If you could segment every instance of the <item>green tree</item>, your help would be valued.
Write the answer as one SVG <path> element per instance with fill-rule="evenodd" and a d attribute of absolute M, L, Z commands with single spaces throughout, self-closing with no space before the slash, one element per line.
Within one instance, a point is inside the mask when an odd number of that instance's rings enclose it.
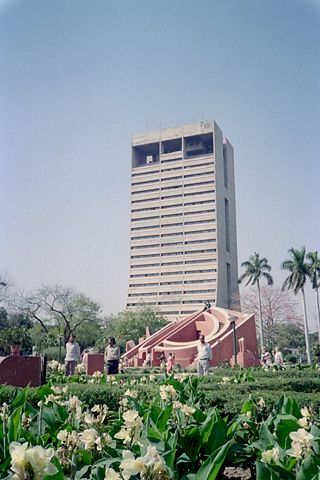
<path fill-rule="evenodd" d="M 256 284 L 257 286 L 257 290 L 259 310 L 259 328 L 260 338 L 261 352 L 264 346 L 264 333 L 263 324 L 261 303 L 260 282 L 261 279 L 266 279 L 268 285 L 273 285 L 273 279 L 269 272 L 271 271 L 271 267 L 268 263 L 268 261 L 265 257 L 261 258 L 260 257 L 259 253 L 255 252 L 249 259 L 240 265 L 246 269 L 237 282 L 240 283 L 245 279 L 248 279 L 245 285 Z"/>
<path fill-rule="evenodd" d="M 315 291 L 316 297 L 317 310 L 318 318 L 318 342 L 320 345 L 320 314 L 319 297 L 320 275 L 320 258 L 317 251 L 313 252 L 308 252 L 306 256 L 308 263 L 308 274 L 312 283 L 312 287 Z"/>
<path fill-rule="evenodd" d="M 140 338 L 145 336 L 147 326 L 151 334 L 163 327 L 168 323 L 161 314 L 151 307 L 141 304 L 134 310 L 126 310 L 115 315 L 113 315 L 106 319 L 104 331 L 104 340 L 99 342 L 101 348 L 105 346 L 106 338 L 110 336 L 114 336 L 117 342 L 121 347 L 124 350 L 127 341 L 132 340 L 137 344 Z"/>
<path fill-rule="evenodd" d="M 309 334 L 305 294 L 304 288 L 309 271 L 308 265 L 306 262 L 306 248 L 302 246 L 301 250 L 293 248 L 289 249 L 288 252 L 291 258 L 287 259 L 281 264 L 281 268 L 290 272 L 289 276 L 286 278 L 282 288 L 291 289 L 296 294 L 301 291 L 302 295 L 303 316 L 304 322 L 304 330 L 307 361 L 310 365 L 312 362 Z"/>

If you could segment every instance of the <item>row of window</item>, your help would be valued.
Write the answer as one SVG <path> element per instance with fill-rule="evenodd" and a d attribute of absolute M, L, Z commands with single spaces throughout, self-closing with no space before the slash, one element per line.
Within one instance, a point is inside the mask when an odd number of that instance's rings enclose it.
<path fill-rule="evenodd" d="M 194 244 L 211 243 L 215 243 L 217 239 L 200 239 L 202 240 L 184 241 L 186 242 L 181 241 L 177 242 L 173 242 L 157 244 L 141 245 L 135 246 L 131 246 L 131 250 L 144 249 L 154 248 L 165 247 L 169 247 L 183 245 L 183 244 L 188 245 Z"/>
<path fill-rule="evenodd" d="M 215 262 L 215 259 L 199 259 L 195 260 L 190 260 L 173 262 L 169 262 L 153 263 L 143 264 L 131 265 L 131 268 L 149 268 L 153 267 L 170 266 L 181 265 L 185 264 L 186 265 L 191 264 L 210 263 Z"/>
<path fill-rule="evenodd" d="M 173 218 L 185 216 L 194 215 L 199 215 L 204 214 L 211 213 L 215 212 L 215 209 L 209 209 L 211 210 L 197 211 L 187 212 L 183 212 L 167 214 L 159 215 L 159 214 L 155 216 L 143 217 L 135 218 L 131 219 L 131 222 L 144 221 L 154 220 L 154 219 Z M 203 220 L 203 222 L 205 221 L 207 220 Z"/>
<path fill-rule="evenodd" d="M 187 197 L 199 195 L 210 194 L 215 193 L 215 190 L 208 190 L 210 191 L 197 192 L 193 193 L 189 193 L 173 195 L 165 195 L 160 197 L 158 196 L 151 198 L 144 198 L 136 200 L 132 200 L 131 203 L 140 203 L 153 201 L 161 199 L 161 200 L 177 198 Z M 144 192 L 138 192 L 141 193 L 145 193 L 146 191 Z"/>
<path fill-rule="evenodd" d="M 160 238 L 160 234 L 155 234 L 157 235 L 146 235 L 142 236 L 132 237 L 131 238 L 132 241 L 137 240 L 142 240 L 154 238 Z M 180 236 L 184 234 L 184 233 L 180 231 L 181 232 L 161 233 L 161 238 L 168 237 L 176 236 Z M 192 234 L 205 233 L 214 232 L 217 230 L 215 229 L 206 229 L 208 230 L 195 231 L 185 232 L 185 234 Z M 132 230 L 142 230 L 145 228 L 143 227 L 137 227 L 135 228 L 130 229 Z M 157 228 L 155 227 L 150 227 L 153 228 Z"/>
<path fill-rule="evenodd" d="M 161 211 L 173 208 L 176 208 L 183 207 L 182 203 L 178 204 L 177 204 L 165 206 L 161 206 L 137 209 L 133 209 L 132 212 L 133 213 L 141 212 L 161 210 Z M 207 209 L 209 210 L 193 211 L 185 211 L 184 214 L 186 215 L 199 214 L 215 212 L 215 209 Z M 210 200 L 208 201 L 202 202 L 198 202 L 198 206 L 200 204 L 216 203 L 214 201 Z M 185 203 L 185 206 L 190 204 Z"/>
<path fill-rule="evenodd" d="M 216 249 L 205 249 L 201 250 L 187 251 L 169 252 L 163 253 L 158 253 L 143 255 L 131 255 L 131 259 L 144 259 L 149 258 L 162 257 L 184 255 L 202 254 L 207 253 L 216 252 Z"/>
<path fill-rule="evenodd" d="M 182 301 L 181 303 L 184 304 L 204 304 L 209 299 L 199 299 L 201 300 L 196 300 Z M 181 302 L 173 301 L 161 301 L 163 302 L 158 302 L 158 305 L 168 305 L 181 304 L 179 303 Z M 214 303 L 214 300 L 210 300 L 211 303 Z M 193 313 L 195 312 L 190 312 Z"/>
<path fill-rule="evenodd" d="M 218 270 L 215 268 L 206 268 L 208 269 L 200 270 L 188 270 L 185 272 L 180 271 L 180 272 L 172 272 L 150 273 L 135 273 L 130 275 L 130 278 L 153 277 L 172 275 L 183 275 L 183 273 L 186 275 L 195 275 L 200 273 L 204 273 L 215 272 Z M 187 281 L 186 279 L 185 283 L 200 282 L 202 282 L 202 280 L 193 280 Z M 213 279 L 214 283 L 217 279 Z M 204 283 L 208 280 L 203 280 Z"/>
<path fill-rule="evenodd" d="M 216 289 L 207 289 L 203 290 L 193 290 L 187 291 L 189 290 L 181 291 L 163 292 L 159 292 L 160 297 L 161 296 L 180 295 L 199 294 L 208 293 L 212 293 L 216 292 Z M 158 292 L 143 292 L 141 293 L 130 293 L 129 292 L 128 297 L 137 297 L 152 296 L 156 296 Z"/>
<path fill-rule="evenodd" d="M 185 275 L 192 274 L 199 274 L 213 272 L 217 272 L 217 269 L 199 269 L 201 270 L 196 270 L 184 271 L 186 272 L 180 271 L 169 272 L 153 273 L 132 274 L 131 273 L 130 278 L 149 277 L 163 276 L 178 275 L 183 275 L 184 272 Z"/>
<path fill-rule="evenodd" d="M 177 167 L 165 168 L 161 169 L 161 172 L 159 169 L 150 171 L 148 170 L 144 171 L 132 172 L 132 177 L 150 175 L 154 174 L 159 175 L 159 173 L 170 171 L 178 170 L 182 170 L 184 166 L 175 166 Z M 206 166 L 214 165 L 214 161 L 208 161 L 210 162 L 192 164 L 186 165 L 185 163 L 184 168 L 184 169 L 193 168 L 198 168 Z"/>
<path fill-rule="evenodd" d="M 148 189 L 141 191 L 132 192 L 131 194 L 134 195 L 139 195 L 149 193 L 159 192 L 161 189 L 161 192 L 170 190 L 174 190 L 183 188 L 187 189 L 188 188 L 192 188 L 200 186 L 210 185 L 214 184 L 214 180 L 210 180 L 212 181 L 207 181 L 199 182 L 191 184 L 183 185 L 182 184 L 169 186 L 160 188 Z M 191 195 L 187 193 L 186 192 L 185 196 Z M 161 199 L 165 198 L 169 198 L 167 197 L 161 197 Z M 212 193 L 212 190 L 209 192 L 208 193 Z"/>
<path fill-rule="evenodd" d="M 207 223 L 210 225 L 211 222 L 212 224 L 212 220 L 197 220 L 195 221 L 191 221 L 179 222 L 175 223 L 150 225 L 138 227 L 131 227 L 131 231 L 142 231 L 146 230 L 162 228 L 179 227 L 185 226 L 196 225 Z M 217 230 L 215 229 L 206 229 L 204 230 L 197 231 L 183 232 L 186 234 L 192 234 L 203 233 L 214 232 Z M 184 233 L 182 232 L 173 232 L 175 233 L 167 234 L 162 234 L 162 238 L 163 237 L 167 236 L 180 235 Z"/>
<path fill-rule="evenodd" d="M 154 183 L 164 183 L 162 182 L 181 180 L 188 178 L 196 178 L 205 176 L 212 175 L 214 174 L 214 170 L 209 170 L 211 171 L 203 171 L 198 173 L 194 173 L 169 177 L 161 178 L 156 178 L 151 180 L 135 181 L 132 182 L 132 186 L 146 185 Z"/>
<path fill-rule="evenodd" d="M 133 283 L 128 286 L 132 288 L 141 287 L 162 286 L 172 285 L 193 284 L 213 283 L 216 282 L 216 279 L 210 278 L 211 279 L 189 280 L 182 281 L 184 280 L 162 282 L 138 283 L 139 284 Z"/>

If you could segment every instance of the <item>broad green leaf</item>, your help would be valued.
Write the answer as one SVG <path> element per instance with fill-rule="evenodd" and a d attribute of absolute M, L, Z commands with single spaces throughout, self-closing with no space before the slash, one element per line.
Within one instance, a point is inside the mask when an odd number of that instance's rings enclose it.
<path fill-rule="evenodd" d="M 190 427 L 184 430 L 184 434 L 180 438 L 180 444 L 183 452 L 184 452 L 190 457 L 191 461 L 196 461 L 202 444 L 201 436 L 198 427 Z"/>
<path fill-rule="evenodd" d="M 211 454 L 208 459 L 204 462 L 196 475 L 195 480 L 215 480 L 224 462 L 229 450 L 231 440 Z"/>
<path fill-rule="evenodd" d="M 295 399 L 284 397 L 281 409 L 281 413 L 285 415 L 292 415 L 298 419 L 302 417 L 300 410 L 300 408 Z"/>
<path fill-rule="evenodd" d="M 310 455 L 304 459 L 298 471 L 297 475 L 296 480 L 309 480 L 315 477 L 318 480 L 320 472 L 320 459 L 317 455 L 317 457 L 314 455 Z"/>
<path fill-rule="evenodd" d="M 269 429 L 265 422 L 262 422 L 259 436 L 259 440 L 258 442 L 261 448 L 261 450 L 266 450 L 273 447 L 275 443 L 275 439 Z"/>
<path fill-rule="evenodd" d="M 21 406 L 22 407 L 24 407 L 26 403 L 26 399 L 30 388 L 26 387 L 19 392 L 18 390 L 16 391 L 17 395 L 15 397 L 11 402 L 11 408 L 14 409 Z"/>
<path fill-rule="evenodd" d="M 277 415 L 274 423 L 275 427 L 276 438 L 281 448 L 288 449 L 291 444 L 291 440 L 289 436 L 290 433 L 296 431 L 300 428 L 296 418 L 291 415 Z"/>
<path fill-rule="evenodd" d="M 210 435 L 206 444 L 203 445 L 205 449 L 206 453 L 210 454 L 215 451 L 219 448 L 223 446 L 227 441 L 227 427 L 226 423 L 222 420 L 221 420 L 214 423 L 211 430 Z"/>
<path fill-rule="evenodd" d="M 172 470 L 174 469 L 175 463 L 176 449 L 172 450 L 170 450 L 166 451 L 163 455 L 163 457 L 167 466 Z"/>
<path fill-rule="evenodd" d="M 19 441 L 20 437 L 21 425 L 22 407 L 18 407 L 10 416 L 8 422 L 8 438 L 9 442 L 15 441 Z"/>
<path fill-rule="evenodd" d="M 157 427 L 160 432 L 163 432 L 165 429 L 166 431 L 168 421 L 171 415 L 173 409 L 173 405 L 171 404 L 170 404 L 161 412 L 156 422 Z"/>

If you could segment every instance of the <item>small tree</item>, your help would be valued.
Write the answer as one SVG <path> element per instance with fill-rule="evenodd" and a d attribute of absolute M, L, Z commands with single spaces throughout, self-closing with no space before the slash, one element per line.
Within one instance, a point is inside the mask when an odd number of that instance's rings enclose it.
<path fill-rule="evenodd" d="M 264 324 L 265 340 L 269 347 L 279 346 L 277 340 L 276 327 L 279 325 L 286 325 L 290 324 L 299 327 L 302 325 L 302 318 L 298 310 L 298 306 L 294 295 L 289 291 L 283 291 L 281 287 L 277 286 L 264 286 L 260 288 L 261 306 L 261 312 Z M 243 311 L 253 312 L 258 319 L 259 310 L 259 305 L 256 291 L 252 288 L 242 293 L 241 298 L 241 306 Z"/>
<path fill-rule="evenodd" d="M 256 284 L 257 286 L 258 301 L 259 307 L 259 323 L 261 351 L 263 350 L 264 344 L 264 333 L 261 306 L 260 281 L 264 277 L 267 281 L 268 285 L 272 285 L 273 281 L 272 276 L 268 273 L 271 271 L 271 267 L 268 263 L 268 261 L 265 257 L 261 258 L 260 257 L 259 253 L 255 252 L 249 259 L 241 264 L 246 270 L 240 277 L 238 281 L 240 284 L 244 279 L 248 279 L 246 286 L 251 283 L 252 285 Z"/>
<path fill-rule="evenodd" d="M 146 328 L 147 326 L 149 329 L 151 334 L 154 333 L 168 323 L 161 314 L 160 314 L 154 309 L 141 303 L 135 310 L 128 310 L 121 312 L 117 315 L 113 315 L 106 319 L 104 331 L 104 337 L 113 336 L 116 338 L 118 344 L 124 349 L 127 341 L 132 340 L 136 343 L 138 343 L 139 338 L 145 336 Z M 103 341 L 105 345 L 105 340 L 103 340 Z M 102 349 L 101 342 L 100 345 Z"/>
<path fill-rule="evenodd" d="M 309 271 L 307 263 L 305 262 L 306 256 L 306 250 L 304 246 L 300 250 L 292 248 L 288 250 L 288 252 L 291 258 L 286 260 L 281 264 L 281 268 L 290 272 L 289 276 L 286 278 L 282 288 L 292 289 L 295 294 L 301 291 L 302 295 L 302 300 L 304 323 L 304 330 L 307 360 L 310 365 L 312 362 L 309 334 L 305 294 L 304 288 Z"/>
<path fill-rule="evenodd" d="M 63 335 L 65 343 L 69 337 L 73 333 L 85 322 L 96 324 L 100 322 L 99 316 L 101 310 L 99 304 L 95 302 L 88 297 L 72 288 L 57 285 L 53 287 L 45 286 L 33 294 L 21 296 L 19 304 L 21 310 L 26 313 L 35 321 L 39 323 L 44 331 L 48 333 L 50 328 L 55 324 L 58 328 L 59 334 Z"/>

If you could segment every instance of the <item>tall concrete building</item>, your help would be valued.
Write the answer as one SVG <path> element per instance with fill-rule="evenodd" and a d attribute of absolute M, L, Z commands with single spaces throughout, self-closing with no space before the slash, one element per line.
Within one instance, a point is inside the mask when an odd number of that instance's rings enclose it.
<path fill-rule="evenodd" d="M 127 304 L 127 308 L 133 308 L 142 301 L 159 309 L 168 320 L 173 320 L 190 314 L 201 308 L 206 300 L 221 308 L 238 307 L 238 285 L 234 166 L 233 149 L 215 121 L 210 121 L 134 135 L 132 146 L 130 277 Z"/>

